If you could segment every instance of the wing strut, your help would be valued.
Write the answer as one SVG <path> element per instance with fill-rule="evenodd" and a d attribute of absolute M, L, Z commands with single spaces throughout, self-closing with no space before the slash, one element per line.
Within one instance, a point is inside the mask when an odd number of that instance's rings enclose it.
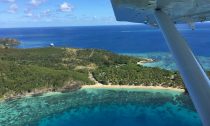
<path fill-rule="evenodd" d="M 167 14 L 166 14 L 159 9 L 157 9 L 154 13 L 154 14 L 163 34 L 172 53 L 175 59 L 181 75 L 191 97 L 196 109 L 198 112 L 200 116 L 204 126 L 210 126 L 210 82 L 208 77 L 198 61 L 188 46 L 186 41 L 185 40 L 181 35 L 176 28 L 174 24 Z"/>

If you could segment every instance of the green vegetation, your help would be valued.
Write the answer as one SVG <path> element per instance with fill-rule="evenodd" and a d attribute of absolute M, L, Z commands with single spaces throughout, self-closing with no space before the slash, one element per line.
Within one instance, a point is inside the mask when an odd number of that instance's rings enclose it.
<path fill-rule="evenodd" d="M 32 89 L 52 88 L 56 90 L 68 84 L 75 83 L 79 85 L 84 84 L 93 84 L 93 82 L 88 79 L 88 71 L 84 69 L 85 70 L 76 70 L 72 69 L 77 65 L 77 59 L 72 58 L 69 56 L 69 60 L 63 60 L 67 57 L 65 49 L 54 48 L 36 49 L 16 49 L 10 48 L 12 49 L 0 49 L 0 87 L 1 85 L 0 92 L 0 97 L 8 93 L 16 95 L 17 94 L 23 94 L 26 92 L 30 92 L 34 90 Z M 76 64 L 71 64 L 72 61 Z"/>
<path fill-rule="evenodd" d="M 53 91 L 57 91 L 62 88 L 71 88 L 72 84 L 74 84 L 73 88 L 78 87 L 82 85 L 86 85 L 95 84 L 89 77 L 89 73 L 92 73 L 94 78 L 99 82 L 104 84 L 123 85 L 138 85 L 155 86 L 159 85 L 166 86 L 184 88 L 182 81 L 178 73 L 157 68 L 149 68 L 137 65 L 137 62 L 144 60 L 144 59 L 118 55 L 107 51 L 102 50 L 90 49 L 81 49 L 59 48 L 49 48 L 27 49 L 18 49 L 11 48 L 7 49 L 0 49 L 0 97 L 10 94 L 19 95 L 23 94 L 27 92 L 32 92 L 36 89 L 50 89 Z"/>
<path fill-rule="evenodd" d="M 137 66 L 136 64 L 129 63 L 131 64 L 121 65 L 123 66 L 117 66 L 103 67 L 94 71 L 93 73 L 94 77 L 100 82 L 104 84 L 109 84 L 109 83 L 113 84 L 128 85 L 135 85 L 154 86 L 174 87 L 176 87 L 183 88 L 183 84 L 181 79 L 179 75 L 177 72 L 173 72 L 156 68 L 149 68 L 141 66 Z"/>

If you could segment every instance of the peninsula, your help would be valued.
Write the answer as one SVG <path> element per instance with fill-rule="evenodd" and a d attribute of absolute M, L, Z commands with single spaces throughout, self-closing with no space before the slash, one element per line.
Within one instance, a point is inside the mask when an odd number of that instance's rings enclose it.
<path fill-rule="evenodd" d="M 61 48 L 47 48 L 25 49 L 7 48 L 9 49 L 0 49 L 0 95 L 1 99 L 15 98 L 20 97 L 27 95 L 36 95 L 41 93 L 52 92 L 63 92 L 75 90 L 79 89 L 82 87 L 89 87 L 86 85 L 91 85 L 92 87 L 97 88 L 111 86 L 115 87 L 119 86 L 119 88 L 126 87 L 130 86 L 138 88 L 153 87 L 171 89 L 185 89 L 181 78 L 178 72 L 165 70 L 158 68 L 151 68 L 138 65 L 139 62 L 143 62 L 146 60 L 139 58 L 119 55 L 105 50 L 89 49 Z M 96 84 L 99 82 L 100 86 Z"/>

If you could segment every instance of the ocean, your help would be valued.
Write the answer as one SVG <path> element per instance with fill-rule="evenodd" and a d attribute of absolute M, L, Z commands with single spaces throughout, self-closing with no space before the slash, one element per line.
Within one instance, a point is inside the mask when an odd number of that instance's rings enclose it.
<path fill-rule="evenodd" d="M 69 93 L 60 93 L 46 94 L 42 96 L 30 97 L 3 102 L 0 103 L 0 126 L 56 126 L 60 125 L 65 126 L 119 126 L 117 125 L 125 126 L 129 125 L 136 126 L 192 126 L 202 126 L 199 117 L 194 108 L 189 97 L 185 95 L 174 92 L 152 91 L 135 91 L 123 90 L 94 89 L 90 90 L 81 90 Z M 6 37 L 15 38 L 21 41 L 21 44 L 16 48 L 36 48 L 49 47 L 52 42 L 57 47 L 90 48 L 105 49 L 119 54 L 140 57 L 152 58 L 157 60 L 157 62 L 145 64 L 148 67 L 158 67 L 170 70 L 177 70 L 173 58 L 168 49 L 161 32 L 156 28 L 140 25 L 132 25 L 128 26 L 97 26 L 75 27 L 63 27 L 41 28 L 16 28 L 0 29 L 0 37 Z M 197 29 L 193 31 L 185 26 L 179 26 L 179 29 L 183 36 L 189 41 L 188 43 L 205 69 L 210 71 L 210 40 L 208 37 L 210 34 L 209 24 L 198 24 Z"/>
<path fill-rule="evenodd" d="M 173 58 L 169 52 L 168 48 L 162 35 L 159 29 L 147 26 L 141 25 L 130 25 L 126 26 L 105 26 L 67 27 L 57 27 L 35 28 L 14 28 L 0 29 L 0 37 L 8 37 L 15 38 L 21 41 L 21 45 L 18 46 L 18 48 L 36 48 L 49 47 L 51 42 L 57 47 L 61 47 L 84 48 L 92 48 L 103 49 L 122 54 L 151 58 L 155 58 L 158 62 L 148 64 L 144 64 L 147 66 L 154 67 L 158 67 L 170 70 L 176 70 L 176 66 Z M 196 24 L 196 30 L 192 30 L 186 26 L 178 26 L 179 30 L 188 42 L 189 46 L 192 48 L 193 52 L 197 55 L 199 60 L 203 66 L 206 70 L 210 70 L 210 40 L 208 36 L 210 35 L 210 24 Z"/>

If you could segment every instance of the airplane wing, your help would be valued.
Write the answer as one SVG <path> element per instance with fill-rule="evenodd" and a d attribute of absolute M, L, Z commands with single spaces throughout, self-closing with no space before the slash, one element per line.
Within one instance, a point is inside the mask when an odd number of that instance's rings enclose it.
<path fill-rule="evenodd" d="M 112 0 L 112 3 L 116 18 L 119 21 L 126 21 L 139 23 L 143 23 L 147 24 L 156 25 L 156 20 L 153 14 L 154 10 L 160 7 L 162 11 L 168 15 L 169 15 L 173 22 L 180 23 L 198 22 L 209 21 L 210 19 L 210 0 L 156 0 Z"/>
<path fill-rule="evenodd" d="M 204 126 L 210 126 L 210 82 L 208 77 L 202 67 L 189 47 L 186 41 L 178 31 L 174 24 L 177 23 L 186 23 L 190 24 L 196 22 L 210 21 L 210 0 L 111 0 L 117 21 L 124 21 L 140 23 L 144 23 L 149 25 L 158 26 L 162 32 L 165 39 L 170 50 L 174 57 L 180 73 L 186 86 L 194 105 L 200 116 Z"/>

